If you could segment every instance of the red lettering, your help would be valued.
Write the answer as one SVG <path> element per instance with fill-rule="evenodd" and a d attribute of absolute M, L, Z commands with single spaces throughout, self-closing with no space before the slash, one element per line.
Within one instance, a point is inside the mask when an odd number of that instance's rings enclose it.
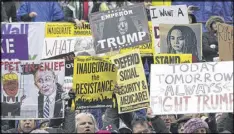
<path fill-rule="evenodd" d="M 182 97 L 175 97 L 175 111 L 183 111 L 182 110 Z M 178 101 L 179 98 L 179 103 Z M 178 109 L 179 109 L 180 110 L 178 110 Z"/>
<path fill-rule="evenodd" d="M 163 110 L 166 112 L 168 112 L 172 110 L 172 105 L 165 105 L 165 104 L 168 98 L 169 99 L 171 100 L 172 98 L 169 96 L 168 96 L 164 98 L 163 105 Z M 168 110 L 164 107 L 169 107 L 169 109 Z"/>
<path fill-rule="evenodd" d="M 233 93 L 229 93 L 229 102 L 230 104 L 229 103 L 230 107 L 231 111 L 233 108 Z"/>
<path fill-rule="evenodd" d="M 186 96 L 182 97 L 185 99 L 185 111 L 189 110 L 188 109 L 188 99 L 192 97 L 190 96 Z M 200 103 L 200 102 L 199 101 L 199 103 Z"/>
<path fill-rule="evenodd" d="M 228 110 L 228 98 L 226 92 L 224 95 L 220 95 L 220 110 L 222 110 L 222 109 L 223 101 L 225 105 L 226 103 L 226 110 Z"/>
<path fill-rule="evenodd" d="M 54 62 L 54 71 L 57 71 L 58 69 L 59 63 L 58 62 Z"/>
<path fill-rule="evenodd" d="M 201 99 L 201 95 L 196 95 L 198 99 L 196 100 L 198 100 L 197 104 L 198 106 L 197 107 L 197 111 L 200 112 Z"/>
<path fill-rule="evenodd" d="M 63 61 L 61 62 L 59 62 L 59 70 L 61 70 L 61 68 L 65 66 Z"/>
<path fill-rule="evenodd" d="M 219 102 L 218 104 L 219 96 L 220 95 L 214 95 L 216 96 L 212 95 L 211 96 L 211 105 L 212 109 L 216 109 L 215 110 L 218 108 Z M 214 102 L 215 100 L 215 104 Z"/>
<path fill-rule="evenodd" d="M 209 99 L 209 96 L 205 95 L 203 97 L 203 104 L 204 102 L 203 106 L 203 110 L 204 112 L 206 107 L 209 111 L 210 108 L 208 103 Z"/>

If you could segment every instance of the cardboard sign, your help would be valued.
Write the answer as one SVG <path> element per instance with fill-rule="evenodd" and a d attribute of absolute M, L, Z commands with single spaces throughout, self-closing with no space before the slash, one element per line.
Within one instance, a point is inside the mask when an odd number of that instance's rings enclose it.
<path fill-rule="evenodd" d="M 75 98 L 76 105 L 76 109 L 98 108 L 103 108 L 107 107 L 111 108 L 113 104 L 112 97 L 114 87 L 115 87 L 117 75 L 117 70 L 114 64 L 111 63 L 99 57 L 83 56 L 79 56 L 74 59 L 74 66 L 73 85 L 73 89 L 76 94 L 76 100 Z"/>
<path fill-rule="evenodd" d="M 192 54 L 155 54 L 154 57 L 154 64 L 172 64 L 187 63 L 192 63 Z"/>
<path fill-rule="evenodd" d="M 118 75 L 117 82 L 120 87 L 119 91 L 120 90 L 119 94 L 116 94 L 118 106 L 118 112 L 119 114 L 124 113 L 136 111 L 142 109 L 149 107 L 149 96 L 147 83 L 140 55 L 139 50 L 135 51 L 134 51 L 123 54 L 121 54 L 114 56 L 110 57 L 111 61 L 118 67 Z"/>
<path fill-rule="evenodd" d="M 197 61 L 202 60 L 202 24 L 187 24 L 182 25 L 166 24 L 161 24 L 159 25 L 160 29 L 160 39 L 161 45 L 160 49 L 161 53 L 176 54 L 192 54 L 194 60 L 195 58 L 196 60 Z"/>
<path fill-rule="evenodd" d="M 161 65 L 151 64 L 151 70 L 150 101 L 153 112 L 155 115 L 176 114 L 174 113 L 181 114 L 204 113 L 233 112 L 233 62 L 207 62 L 203 63 L 197 63 Z"/>
<path fill-rule="evenodd" d="M 150 13 L 152 24 L 154 44 L 155 48 L 155 52 L 156 54 L 160 53 L 160 37 L 161 29 L 159 28 L 159 24 L 189 24 L 189 21 L 187 7 L 186 5 L 175 5 L 171 6 L 151 6 L 150 9 Z"/>
<path fill-rule="evenodd" d="M 218 29 L 218 39 L 219 49 L 219 53 L 220 61 L 233 61 L 233 56 L 234 58 L 233 51 L 233 26 L 221 23 L 219 23 L 218 25 L 217 23 Z"/>
<path fill-rule="evenodd" d="M 1 45 L 1 58 L 4 59 L 15 59 L 24 60 L 28 60 L 29 56 L 28 51 L 28 42 L 27 35 L 25 34 L 2 34 Z"/>
<path fill-rule="evenodd" d="M 96 49 L 96 54 L 99 54 L 109 52 L 113 47 L 113 51 L 118 50 L 121 48 L 129 47 L 133 47 L 139 45 L 145 44 L 151 42 L 150 38 L 150 34 L 148 25 L 148 21 L 144 5 L 142 4 L 136 4 L 134 5 L 120 8 L 107 11 L 90 14 L 90 23 L 94 41 L 95 51 Z"/>

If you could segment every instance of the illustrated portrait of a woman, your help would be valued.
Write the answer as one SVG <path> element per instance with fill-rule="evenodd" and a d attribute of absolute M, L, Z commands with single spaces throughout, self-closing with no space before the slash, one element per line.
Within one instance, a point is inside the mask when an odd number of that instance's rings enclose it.
<path fill-rule="evenodd" d="M 173 26 L 169 31 L 167 37 L 167 42 L 168 48 L 167 53 L 174 54 L 192 54 L 193 60 L 193 62 L 195 62 L 199 60 L 197 46 L 197 41 L 196 36 L 194 32 L 190 27 L 186 26 Z"/>

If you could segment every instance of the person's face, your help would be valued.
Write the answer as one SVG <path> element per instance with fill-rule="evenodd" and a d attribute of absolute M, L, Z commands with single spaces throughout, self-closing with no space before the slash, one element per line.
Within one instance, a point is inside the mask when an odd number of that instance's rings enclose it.
<path fill-rule="evenodd" d="M 183 36 L 181 31 L 177 29 L 174 29 L 171 33 L 170 37 L 168 38 L 170 38 L 170 42 L 172 47 L 175 51 L 181 51 L 183 47 L 185 44 L 185 40 Z"/>
<path fill-rule="evenodd" d="M 77 132 L 78 133 L 95 133 L 95 125 L 92 119 L 92 118 L 87 115 L 85 115 L 80 117 L 79 117 L 77 121 L 78 121 Z"/>
<path fill-rule="evenodd" d="M 25 133 L 29 133 L 31 131 L 35 128 L 35 121 L 33 120 L 21 120 L 19 126 L 21 130 Z"/>
<path fill-rule="evenodd" d="M 162 118 L 161 119 L 165 122 L 167 128 L 170 129 L 171 125 L 171 123 L 175 121 L 176 120 L 174 116 L 175 115 L 164 115 L 160 117 Z"/>
<path fill-rule="evenodd" d="M 3 83 L 3 88 L 5 92 L 8 96 L 15 97 L 18 92 L 18 80 L 5 80 Z"/>
<path fill-rule="evenodd" d="M 35 75 L 35 83 L 39 90 L 41 94 L 46 95 L 44 96 L 49 96 L 56 90 L 56 86 L 55 77 L 51 71 L 47 70 L 48 71 L 37 71 L 37 73 Z"/>
<path fill-rule="evenodd" d="M 206 129 L 204 128 L 200 128 L 198 129 L 193 133 L 206 133 Z"/>
<path fill-rule="evenodd" d="M 184 133 L 184 126 L 185 122 L 181 122 L 183 123 L 179 123 L 178 126 L 178 133 Z"/>
<path fill-rule="evenodd" d="M 189 17 L 189 24 L 192 24 L 192 18 L 189 14 L 188 19 Z"/>
<path fill-rule="evenodd" d="M 147 124 L 142 125 L 140 124 L 136 124 L 133 128 L 133 133 L 151 133 L 151 132 Z"/>
<path fill-rule="evenodd" d="M 217 31 L 217 23 L 215 22 L 213 23 L 212 23 L 211 27 L 213 31 Z"/>

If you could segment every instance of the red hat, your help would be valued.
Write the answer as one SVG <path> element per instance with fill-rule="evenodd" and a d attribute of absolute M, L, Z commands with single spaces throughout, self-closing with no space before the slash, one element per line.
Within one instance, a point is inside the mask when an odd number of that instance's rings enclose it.
<path fill-rule="evenodd" d="M 95 134 L 110 134 L 112 133 L 106 130 L 100 130 Z"/>

